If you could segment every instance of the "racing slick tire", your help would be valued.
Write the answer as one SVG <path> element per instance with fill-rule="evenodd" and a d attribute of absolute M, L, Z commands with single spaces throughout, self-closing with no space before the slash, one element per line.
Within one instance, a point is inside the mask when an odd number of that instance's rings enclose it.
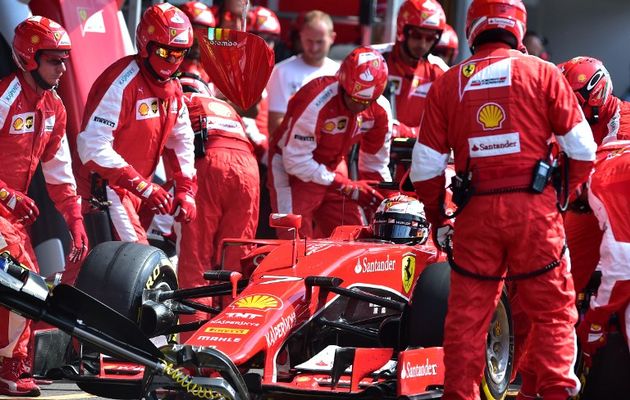
<path fill-rule="evenodd" d="M 403 318 L 403 328 L 407 345 L 413 347 L 435 347 L 443 345 L 443 334 L 450 288 L 450 279 L 451 267 L 446 261 L 429 265 L 424 269 L 415 285 L 410 304 Z M 514 349 L 511 313 L 507 293 L 504 289 L 488 331 L 486 350 L 486 365 L 480 390 L 481 399 L 494 400 L 503 399 L 507 391 L 512 371 L 513 353 Z"/>
<path fill-rule="evenodd" d="M 178 288 L 176 274 L 167 257 L 162 250 L 151 246 L 134 243 L 113 241 L 99 244 L 91 251 L 84 263 L 75 283 L 76 287 L 102 302 L 138 324 L 143 291 L 145 289 L 156 289 L 173 290 Z M 142 396 L 142 380 L 103 379 L 95 375 L 94 379 L 76 381 L 77 386 L 84 391 L 101 397 L 123 399 L 136 399 Z M 98 353 L 93 359 L 98 372 Z M 84 347 L 84 357 L 90 353 L 88 348 Z"/>
<path fill-rule="evenodd" d="M 130 319 L 137 322 L 142 301 L 142 294 L 144 289 L 153 289 L 160 287 L 170 290 L 177 289 L 177 281 L 176 274 L 163 251 L 151 246 L 135 243 L 113 241 L 99 244 L 90 253 L 85 261 L 77 278 L 75 286 L 79 289 L 96 298 Z"/>

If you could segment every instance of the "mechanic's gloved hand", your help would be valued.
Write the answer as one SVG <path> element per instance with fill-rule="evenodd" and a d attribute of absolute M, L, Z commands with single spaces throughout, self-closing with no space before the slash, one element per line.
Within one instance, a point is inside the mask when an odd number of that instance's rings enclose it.
<path fill-rule="evenodd" d="M 447 241 L 454 233 L 454 229 L 452 225 L 448 224 L 436 228 L 438 229 L 433 229 L 433 239 L 434 243 L 440 250 L 445 251 L 446 247 Z"/>
<path fill-rule="evenodd" d="M 336 174 L 332 184 L 332 188 L 340 190 L 343 195 L 357 202 L 361 206 L 371 206 L 379 204 L 384 198 L 381 194 L 370 185 L 379 182 L 375 181 L 353 181 L 346 177 L 340 174 Z"/>
<path fill-rule="evenodd" d="M 607 319 L 602 320 L 598 314 L 592 310 L 589 310 L 586 314 L 584 319 L 580 322 L 577 328 L 577 335 L 583 355 L 585 366 L 590 368 L 592 365 L 592 359 L 599 349 L 605 345 L 607 340 Z"/>
<path fill-rule="evenodd" d="M 71 235 L 71 244 L 72 246 L 68 257 L 69 261 L 75 263 L 83 260 L 88 252 L 88 237 L 84 227 L 83 218 L 79 219 L 76 219 L 68 223 L 68 227 Z"/>
<path fill-rule="evenodd" d="M 23 193 L 3 186 L 0 190 L 0 201 L 13 215 L 18 221 L 24 225 L 28 225 L 34 222 L 39 214 L 39 210 L 34 201 Z"/>
<path fill-rule="evenodd" d="M 175 218 L 175 221 L 188 223 L 196 218 L 196 205 L 194 197 L 187 192 L 177 192 L 174 199 L 173 206 L 171 213 Z"/>
<path fill-rule="evenodd" d="M 143 200 L 155 214 L 168 214 L 172 208 L 172 196 L 159 185 L 151 183 L 138 174 L 131 166 L 129 166 L 124 168 L 120 176 L 116 182 L 117 185 L 126 189 Z"/>

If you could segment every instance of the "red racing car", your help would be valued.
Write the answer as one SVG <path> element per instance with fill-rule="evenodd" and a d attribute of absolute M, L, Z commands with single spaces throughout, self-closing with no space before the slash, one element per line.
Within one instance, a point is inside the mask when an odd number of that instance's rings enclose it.
<path fill-rule="evenodd" d="M 28 288 L 41 280 L 39 276 L 14 266 L 13 275 L 0 270 L 0 303 L 27 316 L 51 323 L 83 342 L 80 363 L 60 369 L 64 377 L 75 380 L 83 390 L 100 396 L 119 398 L 192 398 L 235 399 L 286 398 L 429 399 L 441 397 L 444 372 L 442 342 L 450 269 L 443 257 L 430 243 L 409 245 L 374 239 L 369 227 L 341 226 L 326 240 L 255 240 L 247 243 L 258 245 L 244 261 L 256 269 L 246 279 L 234 272 L 217 270 L 207 273 L 208 287 L 178 290 L 174 270 L 163 252 L 153 247 L 113 241 L 99 245 L 90 253 L 75 287 L 59 285 L 49 292 L 43 287 L 35 298 Z M 504 294 L 489 328 L 482 393 L 489 399 L 502 399 L 509 384 L 513 346 L 509 305 Z M 196 310 L 211 312 L 213 317 L 199 325 L 177 326 L 177 315 Z M 193 299 L 208 296 L 233 298 L 222 309 L 203 306 Z M 300 218 L 293 215 L 272 219 L 275 227 L 297 230 Z M 179 345 L 169 340 L 173 333 L 198 328 L 188 341 Z M 235 241 L 224 246 L 242 244 Z"/>

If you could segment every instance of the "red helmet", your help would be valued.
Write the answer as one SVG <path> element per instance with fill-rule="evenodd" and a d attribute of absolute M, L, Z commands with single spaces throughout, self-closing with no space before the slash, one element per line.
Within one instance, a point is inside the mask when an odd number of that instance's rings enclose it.
<path fill-rule="evenodd" d="M 269 9 L 261 6 L 257 6 L 250 9 L 248 15 L 248 20 L 247 31 L 257 34 L 269 34 L 277 36 L 280 36 L 281 32 L 281 28 L 279 20 L 275 13 Z"/>
<path fill-rule="evenodd" d="M 526 30 L 527 12 L 522 0 L 473 0 L 468 10 L 466 24 L 466 33 L 469 46 L 472 48 L 475 41 L 479 34 L 485 31 L 496 29 L 503 29 L 513 34 L 517 41 L 517 49 L 524 49 L 522 42 Z"/>
<path fill-rule="evenodd" d="M 398 12 L 397 23 L 397 41 L 404 41 L 404 28 L 409 25 L 421 28 L 434 30 L 443 31 L 446 23 L 446 17 L 442 7 L 436 0 L 406 0 L 401 6 Z"/>
<path fill-rule="evenodd" d="M 186 15 L 190 19 L 191 24 L 196 25 L 200 25 L 208 27 L 216 27 L 216 20 L 214 15 L 209 7 L 203 3 L 196 1 L 190 1 L 178 6 Z"/>
<path fill-rule="evenodd" d="M 383 92 L 387 83 L 388 70 L 387 65 L 381 54 L 377 51 L 369 47 L 358 47 L 349 54 L 343 61 L 340 67 L 337 75 L 340 83 L 347 94 L 354 98 L 364 100 L 376 100 Z"/>
<path fill-rule="evenodd" d="M 568 81 L 584 111 L 585 115 L 590 119 L 598 114 L 598 112 L 593 112 L 592 107 L 600 108 L 604 106 L 608 101 L 613 99 L 612 93 L 613 89 L 612 81 L 609 73 L 601 61 L 590 57 L 576 57 L 566 62 L 558 65 L 558 66 Z"/>
<path fill-rule="evenodd" d="M 15 36 L 13 42 L 13 57 L 19 68 L 25 71 L 37 70 L 38 66 L 36 59 L 37 52 L 44 50 L 52 50 L 71 51 L 71 42 L 67 32 L 61 25 L 50 19 L 39 16 L 33 16 L 20 23 L 15 29 Z"/>
<path fill-rule="evenodd" d="M 137 46 L 140 56 L 144 58 L 148 57 L 148 47 L 149 43 L 154 42 L 163 46 L 188 49 L 193 45 L 193 34 L 191 25 L 189 19 L 183 11 L 167 3 L 161 3 L 150 7 L 144 12 L 136 32 L 136 40 Z"/>
<path fill-rule="evenodd" d="M 456 32 L 450 25 L 446 24 L 440 39 L 436 45 L 434 50 L 453 50 L 453 60 L 457 57 L 459 45 L 458 37 Z"/>

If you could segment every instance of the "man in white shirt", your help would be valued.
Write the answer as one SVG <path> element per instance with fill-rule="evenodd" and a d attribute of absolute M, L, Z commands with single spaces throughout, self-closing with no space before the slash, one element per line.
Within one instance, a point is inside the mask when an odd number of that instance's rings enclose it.
<path fill-rule="evenodd" d="M 303 51 L 301 54 L 292 57 L 276 65 L 272 73 L 267 86 L 269 105 L 269 132 L 272 138 L 275 130 L 281 123 L 287 108 L 288 101 L 300 88 L 313 79 L 322 76 L 335 75 L 339 67 L 338 63 L 327 57 L 336 35 L 334 31 L 331 17 L 327 14 L 317 10 L 313 10 L 304 15 L 304 21 L 300 31 L 300 39 Z"/>

